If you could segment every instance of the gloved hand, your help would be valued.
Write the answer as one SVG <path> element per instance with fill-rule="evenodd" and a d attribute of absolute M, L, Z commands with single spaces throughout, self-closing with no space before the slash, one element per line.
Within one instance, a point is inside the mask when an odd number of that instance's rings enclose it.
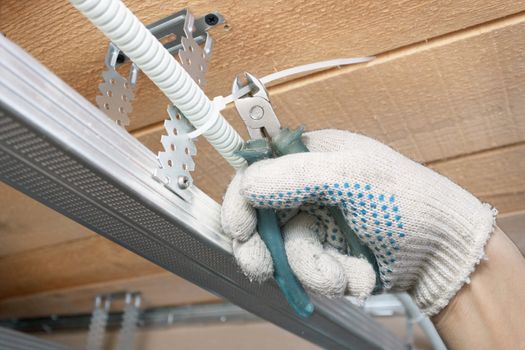
<path fill-rule="evenodd" d="M 270 255 L 256 231 L 256 219 L 253 207 L 274 208 L 283 213 L 283 236 L 290 266 L 305 288 L 324 295 L 338 295 L 345 291 L 362 298 L 373 290 L 375 275 L 369 263 L 362 259 L 344 256 L 346 242 L 326 210 L 325 206 L 337 206 L 342 209 L 348 223 L 361 240 L 372 250 L 378 262 L 381 279 L 386 290 L 408 291 L 422 310 L 429 315 L 437 314 L 458 291 L 484 255 L 484 247 L 494 228 L 496 211 L 441 175 L 407 158 L 380 142 L 358 134 L 335 130 L 323 130 L 305 134 L 302 139 L 311 152 L 290 155 L 258 162 L 237 174 L 228 189 L 223 202 L 222 221 L 224 232 L 232 237 L 235 256 L 239 265 L 249 278 L 262 281 L 270 277 L 273 271 Z"/>

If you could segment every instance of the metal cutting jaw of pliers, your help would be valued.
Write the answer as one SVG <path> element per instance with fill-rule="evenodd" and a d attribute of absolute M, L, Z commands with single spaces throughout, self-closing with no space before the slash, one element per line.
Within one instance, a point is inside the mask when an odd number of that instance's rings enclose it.
<path fill-rule="evenodd" d="M 250 89 L 249 92 L 241 96 L 238 96 L 239 92 L 244 86 L 241 82 L 238 76 L 234 79 L 232 90 L 232 94 L 237 97 L 234 102 L 238 111 L 248 130 L 249 136 L 253 139 L 271 138 L 279 133 L 281 127 L 278 119 L 274 111 L 270 101 L 269 96 L 264 85 L 261 81 L 251 74 L 246 72 L 244 75 Z"/>

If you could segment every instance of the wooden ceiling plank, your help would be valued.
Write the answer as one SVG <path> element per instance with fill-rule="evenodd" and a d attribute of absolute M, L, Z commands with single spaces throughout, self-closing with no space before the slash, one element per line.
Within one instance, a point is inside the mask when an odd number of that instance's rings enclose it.
<path fill-rule="evenodd" d="M 525 169 L 525 143 L 520 144 L 480 153 L 434 164 L 430 164 L 431 168 L 446 176 L 462 186 L 482 200 L 496 207 L 502 213 L 513 212 L 525 209 L 525 183 L 524 179 Z"/>
<path fill-rule="evenodd" d="M 519 48 L 525 47 L 525 14 L 496 23 L 492 23 L 469 34 L 456 35 L 457 40 L 448 39 L 446 43 L 436 42 L 396 53 L 394 57 L 382 57 L 366 66 L 350 68 L 302 78 L 297 81 L 270 89 L 273 103 L 282 125 L 293 127 L 304 125 L 310 130 L 326 128 L 347 129 L 376 138 L 419 162 L 429 162 L 456 157 L 525 141 L 525 74 L 525 54 Z M 202 139 L 198 145 L 194 177 L 196 185 L 220 202 L 225 188 L 233 173 L 232 168 Z M 160 125 L 137 134 L 138 139 L 154 152 L 161 151 L 160 138 L 164 131 Z M 234 127 L 246 137 L 245 128 L 231 106 L 224 113 Z M 506 163 L 509 168 L 516 167 L 511 163 Z"/>
<path fill-rule="evenodd" d="M 307 2 L 296 0 L 245 2 L 241 4 L 234 0 L 220 1 L 184 1 L 130 0 L 125 3 L 147 24 L 188 6 L 197 16 L 212 11 L 218 11 L 225 16 L 228 25 L 212 30 L 216 42 L 206 91 L 211 96 L 228 93 L 233 76 L 241 71 L 248 70 L 260 76 L 285 68 L 326 59 L 376 54 L 388 51 L 517 13 L 525 10 L 525 1 L 508 0 L 495 2 L 487 0 L 464 0 L 451 2 L 446 0 L 387 2 L 337 1 Z M 27 50 L 91 101 L 95 101 L 107 45 L 106 39 L 65 0 L 51 2 L 43 0 L 28 2 L 16 0 L 3 0 L 0 15 L 1 29 L 7 36 Z M 139 128 L 165 119 L 166 98 L 146 79 L 141 79 L 137 92 L 137 102 L 132 117 L 132 128 Z"/>
<path fill-rule="evenodd" d="M 3 257 L 34 249 L 87 237 L 93 234 L 90 230 L 29 197 L 6 184 L 0 182 L 0 258 Z"/>
<path fill-rule="evenodd" d="M 213 295 L 177 276 L 168 272 L 162 272 L 154 274 L 98 283 L 86 284 L 71 288 L 58 289 L 24 296 L 4 299 L 0 300 L 0 318 L 17 317 L 32 317 L 47 316 L 55 314 L 60 315 L 87 313 L 91 312 L 93 308 L 94 296 L 101 294 L 125 292 L 141 292 L 143 308 L 217 302 L 220 298 Z M 113 310 L 119 309 L 119 305 L 113 305 Z"/>
<path fill-rule="evenodd" d="M 0 259 L 0 299 L 36 293 L 87 284 L 105 282 L 126 278 L 135 277 L 157 273 L 165 270 L 126 249 L 98 235 L 92 235 L 88 237 L 9 256 Z"/>

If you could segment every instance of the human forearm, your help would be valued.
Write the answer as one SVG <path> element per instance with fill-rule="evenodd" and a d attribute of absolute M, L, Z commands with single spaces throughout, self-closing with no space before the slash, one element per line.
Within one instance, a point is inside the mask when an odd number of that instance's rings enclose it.
<path fill-rule="evenodd" d="M 448 306 L 432 319 L 444 341 L 450 349 L 525 349 L 525 260 L 517 248 L 500 229 L 497 227 L 486 247 L 486 255 L 487 259 L 483 260 L 470 277 L 471 282 L 464 285 L 458 293 L 450 302 Z"/>

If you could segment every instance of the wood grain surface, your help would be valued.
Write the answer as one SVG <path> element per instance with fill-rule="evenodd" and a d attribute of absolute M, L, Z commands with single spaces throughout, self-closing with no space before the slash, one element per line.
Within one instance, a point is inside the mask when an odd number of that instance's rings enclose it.
<path fill-rule="evenodd" d="M 134 0 L 124 2 L 144 23 L 151 23 L 186 6 L 197 16 L 213 11 L 219 11 L 227 20 L 226 26 L 214 29 L 212 34 L 216 41 L 206 91 L 209 96 L 228 93 L 235 74 L 248 70 L 258 76 L 300 64 L 335 58 L 378 54 L 513 14 L 525 10 L 525 0 L 509 0 L 502 1 L 476 0 L 341 1 L 333 0 L 314 2 L 301 0 L 257 1 L 182 1 Z M 108 42 L 104 37 L 65 0 L 50 1 L 44 0 L 25 1 L 15 0 L 2 0 L 0 14 L 0 30 L 47 66 L 91 101 L 95 101 Z M 138 85 L 137 102 L 131 120 L 131 130 L 165 119 L 166 99 L 143 77 Z"/>
<path fill-rule="evenodd" d="M 125 292 L 140 292 L 142 297 L 142 308 L 217 302 L 222 299 L 209 293 L 179 277 L 168 272 L 163 271 L 146 275 L 90 284 L 81 283 L 77 286 L 70 288 L 57 289 L 45 292 L 0 299 L 0 317 L 36 317 L 57 314 L 63 315 L 81 313 L 89 313 L 93 310 L 94 296 L 100 294 Z M 119 310 L 123 306 L 118 303 L 113 303 L 112 310 Z"/>
<path fill-rule="evenodd" d="M 505 213 L 525 209 L 525 15 L 525 1 L 425 1 L 407 0 L 392 2 L 366 1 L 341 1 L 309 2 L 300 0 L 244 2 L 234 1 L 124 1 L 146 24 L 187 6 L 198 16 L 217 10 L 226 17 L 227 23 L 211 30 L 216 41 L 206 91 L 209 96 L 228 94 L 234 74 L 247 70 L 259 76 L 296 65 L 326 59 L 374 54 L 379 58 L 368 64 L 318 72 L 276 84 L 269 89 L 276 110 L 283 125 L 294 127 L 303 124 L 310 130 L 325 128 L 349 129 L 379 139 L 419 162 L 425 163 Z M 213 296 L 184 281 L 164 272 L 160 268 L 0 183 L 0 315 L 32 315 L 90 309 L 92 296 L 103 291 L 146 289 L 160 305 L 216 300 Z M 3 0 L 0 6 L 0 31 L 24 48 L 93 103 L 96 95 L 108 41 L 65 1 L 33 1 Z M 139 83 L 131 121 L 132 134 L 153 151 L 159 152 L 167 99 L 143 76 Z M 219 202 L 233 172 L 204 140 L 199 140 L 195 183 Z M 236 129 L 246 136 L 243 125 L 231 107 L 223 113 Z M 170 291 L 178 288 L 182 292 L 172 297 Z"/>

